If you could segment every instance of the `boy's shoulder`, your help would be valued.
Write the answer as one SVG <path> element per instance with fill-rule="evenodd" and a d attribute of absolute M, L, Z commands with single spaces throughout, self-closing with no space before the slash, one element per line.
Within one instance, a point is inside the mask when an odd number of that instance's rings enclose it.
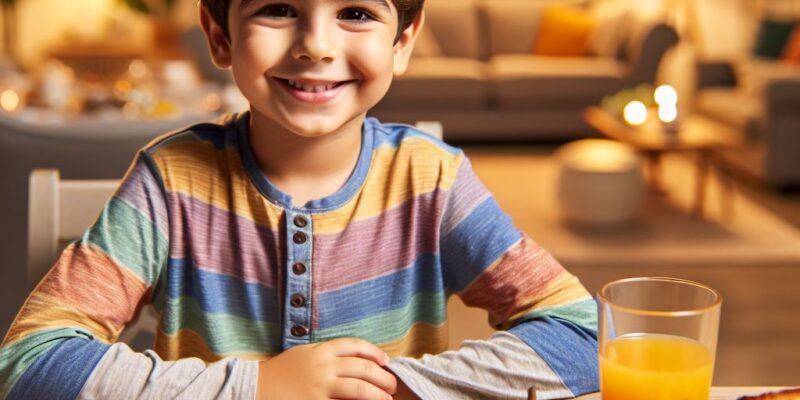
<path fill-rule="evenodd" d="M 395 153 L 399 156 L 403 155 L 447 160 L 457 160 L 464 157 L 464 152 L 459 148 L 451 145 L 413 126 L 400 123 L 382 123 L 374 118 L 368 118 L 366 124 L 374 129 L 374 149 L 379 150 L 384 149 Z"/>
<path fill-rule="evenodd" d="M 242 117 L 242 113 L 233 113 L 224 115 L 210 121 L 198 123 L 169 132 L 163 134 L 159 136 L 146 145 L 142 150 L 152 155 L 188 147 L 205 147 L 222 150 L 231 145 L 236 140 L 237 124 L 241 123 Z"/>

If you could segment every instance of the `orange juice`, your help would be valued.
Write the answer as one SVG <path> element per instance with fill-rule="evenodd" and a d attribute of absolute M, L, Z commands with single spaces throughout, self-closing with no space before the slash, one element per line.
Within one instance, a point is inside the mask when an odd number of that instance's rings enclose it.
<path fill-rule="evenodd" d="M 600 356 L 601 391 L 603 400 L 709 400 L 713 366 L 712 356 L 704 346 L 693 340 L 676 336 L 653 334 L 637 334 L 621 336 L 607 343 L 604 354 Z"/>

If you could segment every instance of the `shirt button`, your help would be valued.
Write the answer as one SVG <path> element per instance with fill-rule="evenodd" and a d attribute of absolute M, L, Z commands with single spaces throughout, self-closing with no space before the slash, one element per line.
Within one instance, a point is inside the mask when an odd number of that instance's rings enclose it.
<path fill-rule="evenodd" d="M 305 233 L 301 232 L 296 232 L 293 236 L 293 241 L 297 244 L 303 244 L 306 242 L 307 238 Z"/>
<path fill-rule="evenodd" d="M 304 336 L 308 333 L 308 329 L 306 327 L 299 325 L 294 325 L 291 329 L 291 334 L 296 337 L 300 337 Z"/>
<path fill-rule="evenodd" d="M 299 262 L 294 264 L 293 263 L 292 270 L 296 275 L 301 275 L 305 273 L 306 271 L 306 266 L 302 263 Z"/>
<path fill-rule="evenodd" d="M 301 216 L 295 216 L 293 221 L 296 226 L 302 228 L 306 226 L 307 225 L 307 221 L 305 217 Z"/>
<path fill-rule="evenodd" d="M 291 298 L 291 305 L 294 307 L 299 308 L 304 306 L 306 302 L 306 300 L 303 295 L 298 294 L 294 294 Z"/>

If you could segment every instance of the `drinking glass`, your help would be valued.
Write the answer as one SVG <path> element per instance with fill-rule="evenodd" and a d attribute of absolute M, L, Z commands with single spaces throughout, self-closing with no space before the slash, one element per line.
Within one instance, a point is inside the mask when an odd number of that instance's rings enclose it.
<path fill-rule="evenodd" d="M 702 284 L 682 279 L 659 277 L 626 278 L 606 284 L 598 292 L 599 322 L 599 359 L 602 400 L 709 400 L 722 299 L 718 292 Z"/>

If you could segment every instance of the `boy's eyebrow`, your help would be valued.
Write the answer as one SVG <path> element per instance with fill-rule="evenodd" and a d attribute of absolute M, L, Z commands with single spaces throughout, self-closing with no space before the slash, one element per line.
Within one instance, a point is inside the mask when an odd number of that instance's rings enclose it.
<path fill-rule="evenodd" d="M 358 0 L 358 1 L 370 3 L 374 4 L 383 8 L 386 12 L 390 12 L 391 8 L 386 0 Z M 240 8 L 246 6 L 250 3 L 257 1 L 255 0 L 242 0 L 240 4 Z M 338 3 L 348 3 L 354 0 L 334 0 Z"/>
<path fill-rule="evenodd" d="M 355 1 L 361 2 L 371 3 L 381 7 L 382 8 L 387 12 L 391 12 L 391 8 L 388 3 L 387 0 L 357 0 Z M 349 3 L 354 2 L 354 0 L 336 0 L 336 2 L 341 3 Z"/>

